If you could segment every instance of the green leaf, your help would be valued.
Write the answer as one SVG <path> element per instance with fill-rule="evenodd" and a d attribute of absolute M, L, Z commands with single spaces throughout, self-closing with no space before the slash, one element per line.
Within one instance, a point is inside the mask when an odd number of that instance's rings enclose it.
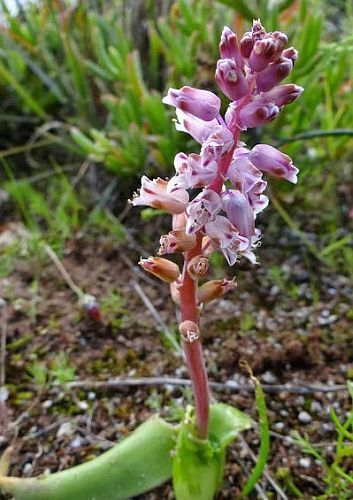
<path fill-rule="evenodd" d="M 250 9 L 246 2 L 242 0 L 218 0 L 218 2 L 228 6 L 232 8 L 247 19 L 247 20 L 252 21 L 253 19 L 257 19 L 257 17 L 258 17 L 254 11 Z"/>
<path fill-rule="evenodd" d="M 177 500 L 212 500 L 215 494 L 221 485 L 224 471 L 225 450 L 227 445 L 242 431 L 252 427 L 252 421 L 248 416 L 236 409 L 225 404 L 220 403 L 211 406 L 210 413 L 209 440 L 200 440 L 195 434 L 194 418 L 189 407 L 181 425 L 178 437 L 177 446 L 173 462 L 173 486 Z"/>
<path fill-rule="evenodd" d="M 223 449 L 235 439 L 239 433 L 252 427 L 252 421 L 249 416 L 237 409 L 229 405 L 222 403 L 218 403 L 211 406 L 209 430 L 209 439 L 213 445 Z"/>
<path fill-rule="evenodd" d="M 47 476 L 40 476 L 36 478 L 17 478 L 0 476 L 0 487 L 2 491 L 11 493 L 18 500 L 91 500 L 95 498 L 99 500 L 121 500 L 133 497 L 160 485 L 170 477 L 172 466 L 171 452 L 175 445 L 175 437 L 178 429 L 170 425 L 155 415 L 149 419 L 126 438 L 99 457 L 78 466 Z"/>

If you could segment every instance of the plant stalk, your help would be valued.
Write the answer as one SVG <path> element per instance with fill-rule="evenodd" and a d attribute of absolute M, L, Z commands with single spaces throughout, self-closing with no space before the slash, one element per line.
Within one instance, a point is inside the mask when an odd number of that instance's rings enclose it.
<path fill-rule="evenodd" d="M 184 342 L 184 349 L 193 391 L 195 404 L 196 422 L 196 427 L 198 435 L 200 439 L 206 439 L 208 434 L 209 414 L 209 394 L 207 373 L 200 340 L 199 338 L 191 342 Z M 184 253 L 184 266 L 182 278 L 182 284 L 180 288 L 180 301 L 181 317 L 182 321 L 189 320 L 199 325 L 199 313 L 196 294 L 197 290 L 197 280 L 193 280 L 187 270 L 188 264 L 192 258 L 201 253 L 202 237 L 198 232 L 196 245 L 191 251 Z"/>

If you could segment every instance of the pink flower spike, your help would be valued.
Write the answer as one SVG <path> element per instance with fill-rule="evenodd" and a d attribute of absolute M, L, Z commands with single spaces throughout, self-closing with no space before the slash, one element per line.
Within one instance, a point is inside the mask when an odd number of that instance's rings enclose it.
<path fill-rule="evenodd" d="M 268 172 L 274 176 L 283 178 L 293 183 L 297 183 L 297 174 L 299 170 L 294 166 L 292 160 L 289 156 L 270 146 L 265 144 L 257 144 L 251 151 L 249 157 L 250 161 L 258 168 L 263 171 Z"/>
<path fill-rule="evenodd" d="M 236 64 L 238 70 L 242 70 L 244 63 L 240 50 L 238 43 L 237 35 L 228 27 L 226 25 L 223 29 L 221 36 L 221 40 L 219 46 L 220 54 L 222 59 L 232 59 Z"/>
<path fill-rule="evenodd" d="M 177 120 L 175 124 L 176 129 L 183 132 L 187 133 L 192 136 L 195 140 L 201 144 L 205 141 L 218 125 L 216 118 L 210 121 L 205 121 L 198 118 L 197 117 L 185 112 L 180 109 L 176 109 Z"/>
<path fill-rule="evenodd" d="M 248 198 L 238 190 L 226 190 L 221 194 L 222 202 L 222 206 L 229 220 L 238 231 L 240 235 L 248 239 L 250 243 L 252 237 L 255 233 L 255 221 L 254 212 L 250 205 Z"/>
<path fill-rule="evenodd" d="M 220 100 L 214 93 L 204 90 L 197 89 L 187 86 L 185 86 L 180 89 L 176 89 L 170 88 L 166 97 L 162 98 L 162 102 L 176 107 L 201 119 L 207 121 L 211 121 L 219 115 L 220 107 Z"/>
<path fill-rule="evenodd" d="M 210 189 L 203 189 L 203 191 L 189 203 L 186 211 L 188 215 L 188 219 L 186 227 L 186 233 L 191 234 L 200 229 L 207 223 L 215 218 L 215 217 L 221 209 L 221 198 L 216 192 Z"/>
<path fill-rule="evenodd" d="M 152 180 L 149 179 L 144 175 L 141 180 L 141 188 L 138 194 L 135 193 L 131 202 L 133 206 L 145 205 L 160 209 L 173 214 L 178 214 L 184 212 L 188 204 L 189 198 L 187 191 L 181 189 L 174 193 L 168 193 L 167 190 L 168 181 L 159 178 Z"/>
<path fill-rule="evenodd" d="M 292 84 L 288 84 L 284 85 L 276 86 L 268 92 L 262 94 L 265 99 L 274 103 L 279 107 L 286 105 L 293 102 L 296 98 L 300 96 L 304 89 L 302 87 Z"/>
<path fill-rule="evenodd" d="M 283 57 L 275 62 L 270 64 L 266 69 L 257 74 L 256 78 L 257 90 L 261 92 L 266 92 L 270 90 L 286 77 L 291 71 L 293 67 L 293 62 L 289 59 Z"/>
<path fill-rule="evenodd" d="M 217 67 L 216 71 L 215 76 L 216 81 L 219 87 L 226 96 L 230 99 L 235 101 L 240 99 L 245 96 L 248 92 L 249 87 L 246 79 L 241 68 L 239 68 L 235 62 L 231 59 L 222 59 L 217 62 Z"/>

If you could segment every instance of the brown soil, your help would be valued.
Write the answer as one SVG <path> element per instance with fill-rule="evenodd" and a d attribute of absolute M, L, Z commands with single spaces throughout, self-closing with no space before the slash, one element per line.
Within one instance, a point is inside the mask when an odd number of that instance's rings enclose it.
<path fill-rule="evenodd" d="M 117 376 L 188 377 L 183 362 L 162 340 L 154 319 L 132 287 L 132 280 L 136 278 L 166 324 L 176 326 L 175 309 L 169 297 L 167 286 L 153 279 L 146 280 L 127 266 L 123 254 L 136 263 L 139 252 L 107 240 L 69 242 L 63 263 L 76 283 L 83 289 L 99 298 L 103 308 L 103 321 L 98 323 L 82 316 L 75 297 L 51 263 L 41 267 L 32 259 L 19 261 L 14 272 L 0 281 L 1 295 L 9 302 L 8 341 L 6 375 L 9 397 L 1 411 L 1 430 L 0 445 L 16 444 L 10 475 L 33 476 L 48 470 L 54 472 L 82 462 L 104 451 L 156 411 L 170 418 L 178 408 L 191 401 L 189 388 L 167 386 L 130 388 L 111 390 L 73 390 L 69 392 L 54 384 L 35 385 L 30 372 L 32 366 L 42 362 L 49 370 L 51 380 L 57 376 L 53 364 L 60 353 L 66 353 L 77 379 L 105 380 Z M 309 259 L 299 242 L 292 238 L 290 250 L 280 253 L 270 241 L 258 251 L 262 267 L 253 268 L 246 263 L 237 268 L 238 288 L 222 300 L 208 305 L 203 312 L 203 342 L 210 380 L 220 382 L 233 381 L 249 385 L 247 374 L 239 368 L 239 359 L 246 358 L 263 384 L 341 384 L 353 377 L 352 308 L 353 288 L 347 279 Z M 289 436 L 293 429 L 308 435 L 312 443 L 324 443 L 324 450 L 332 453 L 336 435 L 327 407 L 332 404 L 341 420 L 350 408 L 348 392 L 335 393 L 291 394 L 284 390 L 267 396 L 268 413 L 272 432 L 268 471 L 291 499 L 295 497 L 277 473 L 287 467 L 287 475 L 307 498 L 323 494 L 322 467 L 295 445 Z M 242 468 L 250 471 L 253 463 L 238 439 L 229 449 L 224 484 L 218 499 L 236 498 L 246 477 Z M 233 405 L 258 419 L 253 393 L 228 391 L 213 391 L 214 398 Z M 146 499 L 173 498 L 170 485 L 166 485 L 141 497 Z M 257 429 L 242 435 L 256 455 L 260 444 Z M 274 490 L 264 478 L 261 483 L 267 494 Z M 115 291 L 121 296 L 121 302 L 113 300 Z M 38 279 L 38 292 L 30 285 Z"/>

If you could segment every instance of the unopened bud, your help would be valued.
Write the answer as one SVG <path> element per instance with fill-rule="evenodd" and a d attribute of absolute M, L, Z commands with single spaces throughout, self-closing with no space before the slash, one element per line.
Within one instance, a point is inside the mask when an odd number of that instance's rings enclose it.
<path fill-rule="evenodd" d="M 205 283 L 198 289 L 197 296 L 199 303 L 207 303 L 215 299 L 222 297 L 226 293 L 236 287 L 236 284 L 234 280 L 228 280 L 224 278 L 223 279 L 213 280 Z"/>
<path fill-rule="evenodd" d="M 282 57 L 268 66 L 264 70 L 257 74 L 256 78 L 256 82 L 258 91 L 265 92 L 269 91 L 287 76 L 291 71 L 293 67 L 293 61 L 289 58 Z"/>
<path fill-rule="evenodd" d="M 145 259 L 140 259 L 139 264 L 142 268 L 154 275 L 160 279 L 169 283 L 173 282 L 177 279 L 180 274 L 179 268 L 177 264 L 169 260 L 159 257 L 152 257 L 152 256 Z"/>
<path fill-rule="evenodd" d="M 192 343 L 198 340 L 200 335 L 199 329 L 198 325 L 195 322 L 188 320 L 182 322 L 179 326 L 179 331 L 184 342 L 188 343 Z"/>
<path fill-rule="evenodd" d="M 160 241 L 160 248 L 157 254 L 161 255 L 178 252 L 185 252 L 190 250 L 194 247 L 196 242 L 196 238 L 195 234 L 187 235 L 184 229 L 175 231 L 171 231 L 166 235 L 161 236 Z"/>
<path fill-rule="evenodd" d="M 192 258 L 188 264 L 187 269 L 188 272 L 192 279 L 196 280 L 197 279 L 204 277 L 207 273 L 209 269 L 209 260 L 208 258 L 201 255 L 198 255 L 193 258 Z"/>
<path fill-rule="evenodd" d="M 101 311 L 99 304 L 97 300 L 94 296 L 89 294 L 85 294 L 83 298 L 83 307 L 84 311 L 88 318 L 93 320 L 99 322 L 102 320 L 102 316 Z"/>

